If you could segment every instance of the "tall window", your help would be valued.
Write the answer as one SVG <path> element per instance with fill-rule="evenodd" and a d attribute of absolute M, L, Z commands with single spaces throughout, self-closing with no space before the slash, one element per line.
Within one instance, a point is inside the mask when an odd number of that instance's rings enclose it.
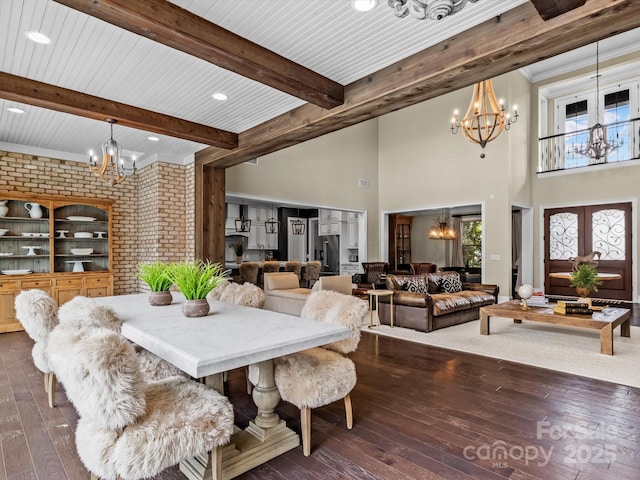
<path fill-rule="evenodd" d="M 465 267 L 482 267 L 482 221 L 478 218 L 472 219 L 462 219 L 461 224 L 461 235 L 463 259 Z"/>

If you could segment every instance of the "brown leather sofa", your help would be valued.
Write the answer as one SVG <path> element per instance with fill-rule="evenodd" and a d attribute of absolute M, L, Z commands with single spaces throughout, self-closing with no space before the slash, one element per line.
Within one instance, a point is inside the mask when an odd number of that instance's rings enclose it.
<path fill-rule="evenodd" d="M 386 288 L 393 291 L 394 315 L 394 325 L 427 332 L 477 319 L 479 318 L 479 308 L 497 302 L 499 290 L 498 284 L 462 283 L 458 272 L 438 272 L 416 275 L 400 275 L 390 274 L 386 277 Z M 390 306 L 388 297 L 381 297 L 379 316 L 381 323 L 390 324 Z M 453 291 L 460 287 L 461 291 Z"/>

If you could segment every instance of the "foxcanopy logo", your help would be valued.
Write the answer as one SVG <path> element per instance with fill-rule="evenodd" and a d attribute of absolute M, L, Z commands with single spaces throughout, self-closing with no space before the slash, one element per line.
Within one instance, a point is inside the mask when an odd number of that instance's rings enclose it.
<path fill-rule="evenodd" d="M 514 460 L 523 461 L 526 466 L 534 462 L 539 466 L 546 466 L 549 462 L 554 446 L 547 451 L 542 447 L 530 445 L 524 447 L 516 445 L 512 446 L 508 446 L 505 441 L 497 441 L 490 445 L 484 445 L 479 447 L 469 446 L 465 447 L 463 454 L 465 459 L 469 460 L 473 460 L 477 459 L 487 461 L 491 461 L 493 466 L 497 468 L 507 468 L 507 460 Z"/>

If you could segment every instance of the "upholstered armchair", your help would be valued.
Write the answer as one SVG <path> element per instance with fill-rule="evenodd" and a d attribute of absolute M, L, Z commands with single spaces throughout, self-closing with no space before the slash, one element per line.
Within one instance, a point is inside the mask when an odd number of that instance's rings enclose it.
<path fill-rule="evenodd" d="M 262 309 L 266 298 L 263 290 L 259 287 L 250 283 L 240 284 L 227 282 L 217 287 L 211 291 L 208 297 L 214 300 L 245 306 Z"/>
<path fill-rule="evenodd" d="M 351 429 L 353 425 L 353 415 L 350 394 L 357 381 L 355 365 L 345 354 L 355 351 L 360 340 L 360 329 L 368 310 L 368 304 L 359 298 L 327 290 L 311 293 L 303 308 L 301 316 L 313 319 L 347 326 L 351 331 L 351 336 L 347 339 L 275 359 L 275 382 L 283 400 L 290 402 L 300 409 L 303 450 L 304 456 L 309 456 L 311 447 L 311 409 L 320 407 L 342 399 L 345 405 L 346 421 L 347 428 Z"/>
<path fill-rule="evenodd" d="M 389 264 L 386 262 L 362 262 L 364 273 L 359 276 L 356 282 L 359 289 L 364 289 L 385 288 L 385 283 L 382 276 L 388 274 L 389 270 Z"/>
<path fill-rule="evenodd" d="M 144 382 L 133 345 L 116 331 L 98 326 L 103 312 L 90 310 L 87 317 L 81 318 L 77 316 L 59 324 L 50 335 L 48 349 L 50 361 L 70 400 L 79 414 L 76 435 L 76 446 L 79 457 L 94 479 L 114 480 L 118 478 L 133 480 L 151 477 L 185 459 L 211 451 L 211 460 L 214 479 L 221 479 L 221 447 L 227 443 L 233 430 L 233 409 L 228 399 L 212 389 L 183 377 L 173 377 L 150 383 Z M 88 323 L 78 331 L 77 324 Z"/>
<path fill-rule="evenodd" d="M 434 263 L 430 263 L 426 262 L 422 263 L 415 262 L 410 264 L 411 274 L 416 275 L 430 273 L 435 273 L 437 270 L 437 265 Z"/>
<path fill-rule="evenodd" d="M 44 375 L 44 388 L 47 395 L 49 405 L 52 409 L 55 405 L 55 396 L 56 376 L 49 363 L 46 349 L 50 332 L 58 325 L 58 308 L 56 303 L 45 291 L 34 289 L 20 292 L 15 299 L 15 306 L 16 316 L 23 326 L 30 337 L 35 342 L 32 351 L 32 355 L 35 365 Z"/>

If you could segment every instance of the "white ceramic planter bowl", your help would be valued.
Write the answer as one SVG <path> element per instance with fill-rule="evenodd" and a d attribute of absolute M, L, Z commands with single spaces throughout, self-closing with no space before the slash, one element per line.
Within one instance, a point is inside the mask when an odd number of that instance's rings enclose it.
<path fill-rule="evenodd" d="M 73 248 L 71 249 L 70 250 L 71 254 L 76 255 L 90 255 L 94 252 L 92 248 Z"/>

